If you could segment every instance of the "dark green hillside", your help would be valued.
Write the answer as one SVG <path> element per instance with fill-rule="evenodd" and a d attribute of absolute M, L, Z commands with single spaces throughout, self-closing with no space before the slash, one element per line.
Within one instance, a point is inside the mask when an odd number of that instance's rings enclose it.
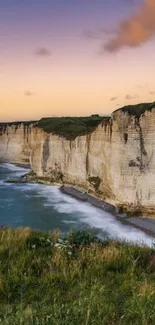
<path fill-rule="evenodd" d="M 43 118 L 34 125 L 44 130 L 45 132 L 49 133 L 53 133 L 61 136 L 66 138 L 70 140 L 74 139 L 78 136 L 88 134 L 92 132 L 103 120 L 105 123 L 109 121 L 109 117 L 104 117 L 97 115 L 91 115 L 93 116 L 85 117 L 61 117 Z"/>

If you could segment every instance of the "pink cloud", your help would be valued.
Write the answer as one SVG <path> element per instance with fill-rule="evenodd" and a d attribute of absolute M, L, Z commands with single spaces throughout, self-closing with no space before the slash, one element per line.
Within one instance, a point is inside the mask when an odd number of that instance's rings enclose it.
<path fill-rule="evenodd" d="M 119 26 L 116 30 L 116 35 L 113 39 L 109 40 L 106 44 L 102 45 L 102 54 L 104 51 L 111 52 L 116 52 L 120 50 L 125 47 L 135 48 L 146 42 L 155 36 L 155 0 L 144 0 L 142 4 L 139 5 L 136 11 L 129 19 L 123 20 L 121 21 Z"/>

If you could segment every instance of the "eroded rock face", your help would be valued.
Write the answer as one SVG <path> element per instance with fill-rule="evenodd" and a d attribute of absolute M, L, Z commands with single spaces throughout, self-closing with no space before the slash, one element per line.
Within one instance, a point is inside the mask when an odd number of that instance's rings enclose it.
<path fill-rule="evenodd" d="M 65 183 L 83 187 L 89 189 L 108 201 L 113 204 L 122 205 L 130 209 L 135 208 L 139 210 L 155 211 L 155 193 L 154 189 L 155 179 L 155 108 L 151 111 L 147 111 L 139 117 L 134 116 L 120 110 L 113 113 L 111 119 L 105 122 L 104 121 L 90 134 L 78 137 L 71 141 L 53 134 L 48 134 L 37 128 L 32 125 L 25 127 L 21 125 L 17 127 L 11 125 L 0 132 L 0 160 L 3 161 L 26 163 L 30 161 L 33 170 L 38 176 Z"/>
<path fill-rule="evenodd" d="M 114 145 L 113 150 L 115 155 L 119 151 L 119 156 L 115 167 L 115 171 L 118 176 L 115 185 L 115 194 L 120 205 L 123 204 L 123 205 L 127 204 L 136 206 L 137 210 L 141 210 L 141 206 L 146 207 L 148 214 L 155 206 L 154 186 L 155 176 L 155 140 L 154 136 L 155 130 L 155 108 L 151 112 L 147 111 L 138 118 L 131 116 L 126 113 L 124 113 L 120 110 L 113 114 L 113 134 L 112 141 Z M 114 171 L 114 160 L 113 162 L 113 173 Z"/>
<path fill-rule="evenodd" d="M 0 125 L 0 160 L 1 162 L 20 163 L 26 163 L 26 164 L 30 162 L 31 144 L 31 136 L 32 126 L 26 126 L 23 124 L 15 125 L 11 124 L 13 125 Z"/>

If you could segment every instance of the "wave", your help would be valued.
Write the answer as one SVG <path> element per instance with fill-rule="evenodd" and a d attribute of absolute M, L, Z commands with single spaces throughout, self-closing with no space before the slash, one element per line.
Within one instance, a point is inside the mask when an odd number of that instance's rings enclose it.
<path fill-rule="evenodd" d="M 77 224 L 77 221 L 69 220 L 63 220 L 63 223 L 68 224 Z"/>
<path fill-rule="evenodd" d="M 29 169 L 25 168 L 24 167 L 11 164 L 7 163 L 2 163 L 4 164 L 0 164 L 0 168 L 3 169 L 8 170 L 7 176 L 8 178 L 11 177 L 19 177 L 27 173 L 28 171 L 29 173 Z M 6 175 L 4 178 L 6 179 Z M 3 185 L 5 184 L 0 183 Z"/>
<path fill-rule="evenodd" d="M 0 202 L 5 202 L 3 201 L 9 202 L 13 202 L 13 198 L 5 198 L 1 199 L 0 197 Z"/>
<path fill-rule="evenodd" d="M 49 186 L 43 186 L 39 188 L 40 195 L 44 197 L 48 203 L 48 207 L 50 204 L 57 212 L 65 214 L 72 216 L 73 221 L 77 221 L 81 223 L 86 224 L 93 228 L 99 229 L 107 233 L 110 238 L 122 240 L 128 242 L 138 243 L 140 245 L 144 245 L 152 246 L 153 242 L 153 238 L 142 231 L 132 226 L 125 225 L 118 221 L 114 216 L 109 213 L 94 207 L 88 203 L 79 202 L 79 201 L 66 195 L 61 193 L 58 188 L 53 187 Z M 47 205 L 47 203 L 44 204 Z"/>
<path fill-rule="evenodd" d="M 75 199 L 60 192 L 58 187 L 45 185 L 41 184 L 8 184 L 3 183 L 3 184 L 11 186 L 21 192 L 23 192 L 23 195 L 30 196 L 33 191 L 33 195 L 40 196 L 43 200 L 44 207 L 48 209 L 55 210 L 58 214 L 63 214 L 62 218 L 62 222 L 67 223 L 73 223 L 77 222 L 77 224 L 82 225 L 88 225 L 89 227 L 97 229 L 103 233 L 107 233 L 110 238 L 118 239 L 124 241 L 138 243 L 139 245 L 144 244 L 151 246 L 153 242 L 153 238 L 142 231 L 132 226 L 124 225 L 119 221 L 111 214 L 99 209 L 94 207 L 88 203 L 81 202 Z M 3 168 L 4 167 L 11 171 L 11 176 L 23 175 L 28 169 L 10 164 L 3 164 Z"/>
<path fill-rule="evenodd" d="M 28 169 L 21 166 L 14 165 L 14 164 L 7 163 L 4 163 L 0 164 L 1 169 L 2 168 L 5 168 L 10 169 L 8 170 L 15 172 L 13 171 L 18 172 L 24 172 L 28 171 Z"/>

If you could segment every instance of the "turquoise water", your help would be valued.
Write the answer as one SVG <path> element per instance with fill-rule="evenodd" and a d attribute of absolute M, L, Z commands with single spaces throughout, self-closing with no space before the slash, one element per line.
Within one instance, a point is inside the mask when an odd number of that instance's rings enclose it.
<path fill-rule="evenodd" d="M 24 169 L 10 164 L 0 164 L 0 224 L 13 228 L 29 226 L 35 229 L 48 230 L 52 230 L 58 228 L 63 232 L 68 232 L 68 231 L 83 228 L 93 229 L 99 236 L 109 236 L 113 238 L 118 238 L 129 241 L 134 241 L 145 242 L 149 245 L 152 241 L 152 238 L 148 236 L 141 231 L 131 226 L 126 226 L 117 221 L 113 216 L 106 212 L 96 208 L 86 203 L 80 202 L 60 192 L 58 188 L 52 186 L 36 184 L 9 184 L 4 182 L 6 179 L 19 176 L 28 172 Z"/>

